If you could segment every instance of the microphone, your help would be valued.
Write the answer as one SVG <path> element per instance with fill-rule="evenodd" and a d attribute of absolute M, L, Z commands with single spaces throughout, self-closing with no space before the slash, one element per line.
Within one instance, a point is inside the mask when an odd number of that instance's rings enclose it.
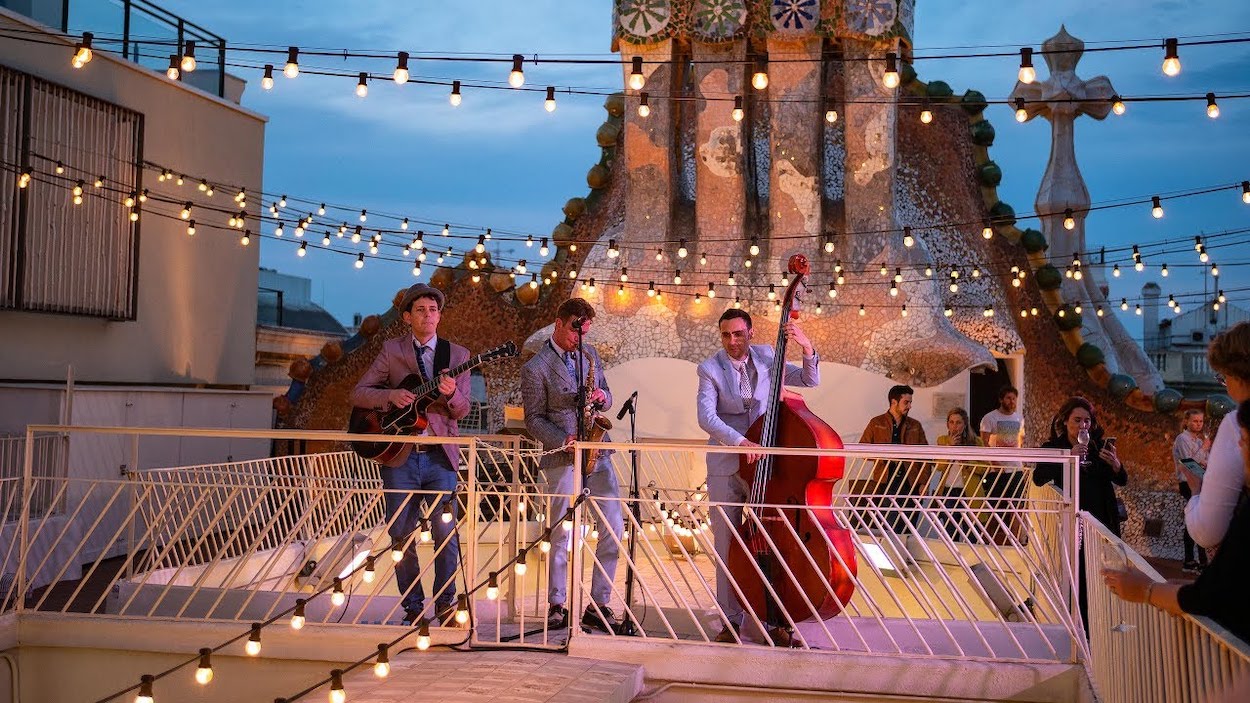
<path fill-rule="evenodd" d="M 586 320 L 586 318 L 579 317 L 574 319 L 571 324 L 572 328 L 576 330 L 581 331 Z"/>
<path fill-rule="evenodd" d="M 638 395 L 638 391 L 634 391 L 623 405 L 618 413 L 617 418 L 618 421 L 623 419 L 626 414 L 634 409 L 634 404 Z"/>

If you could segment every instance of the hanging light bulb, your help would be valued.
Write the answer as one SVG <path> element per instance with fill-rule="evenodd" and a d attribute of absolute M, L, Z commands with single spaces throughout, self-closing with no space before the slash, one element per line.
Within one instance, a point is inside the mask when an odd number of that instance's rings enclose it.
<path fill-rule="evenodd" d="M 355 263 L 355 268 L 360 269 L 364 268 L 364 254 L 360 253 Z"/>
<path fill-rule="evenodd" d="M 645 118 L 649 116 L 651 111 L 649 104 L 649 97 L 648 93 L 644 91 L 639 94 L 639 104 L 637 110 L 639 117 Z"/>
<path fill-rule="evenodd" d="M 195 51 L 195 43 L 192 39 L 184 42 L 184 49 L 180 61 L 180 68 L 183 73 L 189 73 L 194 71 L 197 67 L 197 63 L 194 55 Z"/>
<path fill-rule="evenodd" d="M 1177 38 L 1167 38 L 1165 41 L 1165 58 L 1162 64 L 1162 70 L 1165 75 L 1170 76 L 1177 76 L 1181 71 L 1181 65 L 1178 53 L 1178 42 Z"/>
<path fill-rule="evenodd" d="M 399 51 L 397 58 L 397 66 L 393 74 L 393 79 L 395 83 L 402 85 L 408 82 L 410 75 L 408 67 L 409 53 L 405 51 Z"/>
<path fill-rule="evenodd" d="M 1243 203 L 1250 204 L 1250 181 L 1243 181 L 1241 185 L 1242 192 L 1241 199 Z"/>
<path fill-rule="evenodd" d="M 485 235 L 479 235 L 477 242 L 474 248 L 475 252 L 480 254 L 485 252 Z"/>
<path fill-rule="evenodd" d="M 496 572 L 490 572 L 488 579 L 488 583 L 486 591 L 487 599 L 493 601 L 498 599 L 499 591 Z"/>
<path fill-rule="evenodd" d="M 180 76 L 179 57 L 172 53 L 169 58 L 169 63 L 165 73 L 170 80 L 178 80 Z"/>
<path fill-rule="evenodd" d="M 776 291 L 775 284 L 769 284 L 769 288 L 767 296 L 769 301 L 775 301 L 777 297 Z"/>
<path fill-rule="evenodd" d="M 273 71 L 275 67 L 271 64 L 266 64 L 264 67 L 261 83 L 261 88 L 267 91 L 272 89 L 274 85 Z"/>
<path fill-rule="evenodd" d="M 338 669 L 331 670 L 331 683 L 329 695 L 329 699 L 330 703 L 346 703 L 346 694 L 342 678 L 342 670 Z"/>
<path fill-rule="evenodd" d="M 519 88 L 524 85 L 523 62 L 523 56 L 520 54 L 514 54 L 512 60 L 512 68 L 508 80 L 509 84 L 514 88 Z"/>
<path fill-rule="evenodd" d="M 983 220 L 982 235 L 984 239 L 991 239 L 993 236 L 993 229 L 990 222 L 988 218 Z"/>
<path fill-rule="evenodd" d="M 733 271 L 731 270 L 728 274 L 727 281 L 727 285 L 732 286 L 736 286 L 736 279 Z"/>
<path fill-rule="evenodd" d="M 767 57 L 762 54 L 758 54 L 754 60 L 754 69 L 751 81 L 754 88 L 761 91 L 766 89 L 769 83 L 769 79 L 767 71 Z"/>
<path fill-rule="evenodd" d="M 901 306 L 900 313 L 901 317 L 907 317 L 909 313 L 908 312 L 907 306 L 908 305 L 904 304 Z"/>
<path fill-rule="evenodd" d="M 1033 83 L 1036 78 L 1036 73 L 1032 61 L 1033 49 L 1029 47 L 1025 47 L 1020 50 L 1021 61 L 1018 73 L 1018 81 L 1025 84 Z"/>
<path fill-rule="evenodd" d="M 836 123 L 838 118 L 838 114 L 832 103 L 831 103 L 826 106 L 825 115 L 825 119 L 828 124 Z"/>
<path fill-rule="evenodd" d="M 685 239 L 681 239 L 677 250 L 677 254 L 679 258 L 686 258 L 688 255 L 688 248 L 687 250 Z"/>
<path fill-rule="evenodd" d="M 929 100 L 927 97 L 923 101 L 921 110 L 919 114 L 919 118 L 922 124 L 930 124 L 933 120 L 933 114 Z"/>
<path fill-rule="evenodd" d="M 1206 111 L 1207 116 L 1213 119 L 1218 118 L 1220 114 L 1220 110 L 1216 102 L 1216 98 L 1214 92 L 1208 92 L 1206 95 L 1207 104 Z"/>
<path fill-rule="evenodd" d="M 833 236 L 827 233 L 824 238 L 823 251 L 828 254 L 832 254 L 835 249 L 835 244 L 833 240 Z M 906 243 L 906 238 L 904 239 L 905 243 Z"/>
<path fill-rule="evenodd" d="M 240 241 L 241 245 L 246 246 L 250 245 L 251 235 L 251 230 L 245 230 L 243 235 L 241 236 Z"/>
<path fill-rule="evenodd" d="M 733 307 L 736 309 L 741 309 L 742 305 L 740 296 L 736 296 L 735 301 Z"/>
<path fill-rule="evenodd" d="M 892 297 L 897 297 L 898 293 L 897 283 L 892 281 L 890 286 L 889 295 Z"/>
<path fill-rule="evenodd" d="M 288 48 L 288 57 L 284 69 L 284 75 L 289 78 L 294 79 L 299 75 L 298 58 L 299 49 L 293 46 Z"/>
<path fill-rule="evenodd" d="M 544 108 L 547 112 L 551 113 L 555 111 L 556 107 L 555 90 L 555 86 L 548 86 L 546 89 L 546 97 L 544 101 Z"/>
<path fill-rule="evenodd" d="M 915 242 L 910 226 L 905 226 L 903 229 L 903 243 L 905 247 L 910 248 L 914 246 Z M 826 252 L 831 252 L 832 250 L 831 241 L 826 242 Z"/>
<path fill-rule="evenodd" d="M 901 272 L 901 267 L 896 267 L 895 272 L 893 279 L 893 283 L 901 283 L 903 279 Z"/>
<path fill-rule="evenodd" d="M 1064 211 L 1063 227 L 1068 230 L 1073 230 L 1075 227 L 1075 218 L 1072 209 L 1069 208 Z"/>
<path fill-rule="evenodd" d="M 54 170 L 57 175 L 63 175 L 65 171 L 65 167 L 63 163 L 57 160 Z M 164 177 L 164 171 L 161 176 Z M 162 178 L 157 180 L 164 180 Z"/>
<path fill-rule="evenodd" d="M 355 89 L 355 93 L 358 97 L 363 98 L 367 97 L 368 91 L 368 86 L 367 82 L 368 74 L 364 71 L 359 73 L 358 83 Z"/>
<path fill-rule="evenodd" d="M 1166 263 L 1161 265 L 1160 274 L 1161 276 L 1166 277 L 1169 275 L 1168 268 Z"/>
<path fill-rule="evenodd" d="M 449 102 L 452 107 L 457 107 L 461 105 L 462 101 L 461 88 L 461 84 L 460 80 L 453 80 L 451 90 L 449 94 Z"/>
<path fill-rule="evenodd" d="M 1161 200 L 1159 196 L 1152 196 L 1152 205 L 1151 214 L 1156 219 L 1162 219 L 1164 212 L 1161 204 Z"/>
<path fill-rule="evenodd" d="M 72 57 L 71 63 L 74 68 L 81 68 L 91 61 L 93 57 L 92 42 L 93 44 L 93 33 L 89 32 L 84 32 L 80 41 L 75 46 L 75 51 Z"/>
<path fill-rule="evenodd" d="M 710 282 L 709 281 L 706 295 L 709 299 L 716 298 L 716 293 L 714 287 L 714 283 Z"/>
<path fill-rule="evenodd" d="M 623 267 L 619 276 L 619 280 L 623 283 L 629 280 L 627 267 Z"/>
<path fill-rule="evenodd" d="M 1025 103 L 1023 98 L 1016 98 L 1014 102 L 1015 108 L 1015 118 L 1017 122 L 1024 123 L 1028 118 L 1028 114 L 1025 108 Z"/>
<path fill-rule="evenodd" d="M 545 257 L 549 255 L 550 251 L 547 238 L 542 238 L 540 243 L 539 252 L 541 256 Z"/>
<path fill-rule="evenodd" d="M 738 122 L 742 121 L 744 114 L 743 106 L 744 102 L 742 96 L 735 96 L 734 101 L 734 106 L 731 115 L 733 120 Z"/>
<path fill-rule="evenodd" d="M 455 622 L 461 625 L 468 624 L 470 617 L 468 596 L 462 593 L 457 596 L 457 608 L 455 614 Z M 550 542 L 544 540 L 540 545 L 540 551 L 547 552 L 550 548 Z M 547 549 L 542 549 L 542 544 L 547 544 Z"/>
<path fill-rule="evenodd" d="M 866 309 L 864 304 L 861 304 L 859 307 L 858 313 L 860 317 L 866 316 Z"/>
<path fill-rule="evenodd" d="M 609 239 L 607 254 L 608 258 L 615 258 L 619 257 L 620 253 L 617 243 L 615 239 Z"/>
<path fill-rule="evenodd" d="M 153 685 L 155 678 L 152 674 L 145 674 L 141 676 L 140 685 L 135 699 L 135 703 L 154 703 Z"/>
<path fill-rule="evenodd" d="M 518 554 L 514 561 L 514 573 L 518 576 L 524 576 L 527 572 L 526 551 L 522 549 Z"/>
<path fill-rule="evenodd" d="M 951 306 L 947 305 L 944 309 L 943 313 L 945 317 L 953 317 L 953 310 Z"/>
<path fill-rule="evenodd" d="M 655 287 L 654 281 L 650 281 L 648 287 L 647 293 L 648 297 L 654 297 L 656 292 Z"/>
<path fill-rule="evenodd" d="M 373 669 L 375 675 L 379 678 L 384 678 L 388 676 L 390 672 L 389 651 L 388 644 L 378 644 L 378 654 Z"/>
<path fill-rule="evenodd" d="M 758 237 L 753 235 L 751 239 L 751 243 L 749 248 L 749 252 L 751 256 L 756 256 L 760 253 L 760 248 L 758 242 Z"/>
<path fill-rule="evenodd" d="M 1210 273 L 1212 277 L 1219 277 L 1219 270 L 1217 265 L 1213 262 L 1210 267 Z"/>
<path fill-rule="evenodd" d="M 894 52 L 887 52 L 885 60 L 885 69 L 882 80 L 885 88 L 889 89 L 893 89 L 898 87 L 900 83 L 900 77 L 898 71 L 898 55 Z"/>
<path fill-rule="evenodd" d="M 1201 246 L 1198 251 L 1199 257 L 1200 262 L 1205 263 L 1209 262 L 1209 255 L 1205 248 L 1205 246 Z"/>
<path fill-rule="evenodd" d="M 1123 115 L 1126 111 L 1126 105 L 1118 94 L 1111 97 L 1111 105 L 1113 113 L 1117 115 Z"/>
<path fill-rule="evenodd" d="M 322 244 L 327 247 L 331 245 L 331 240 L 328 230 L 323 236 Z"/>
<path fill-rule="evenodd" d="M 829 298 L 833 299 L 837 297 L 837 291 L 835 283 L 831 282 L 829 285 L 828 296 Z"/>
<path fill-rule="evenodd" d="M 259 655 L 261 651 L 261 625 L 258 623 L 252 623 L 249 636 L 245 646 L 245 651 L 247 655 L 255 657 Z"/>
<path fill-rule="evenodd" d="M 645 86 L 645 77 L 643 74 L 643 56 L 634 56 L 631 60 L 631 71 L 628 80 L 628 85 L 632 90 L 639 91 Z"/>
<path fill-rule="evenodd" d="M 1113 267 L 1112 275 L 1117 278 L 1121 276 L 1120 268 L 1117 263 Z"/>

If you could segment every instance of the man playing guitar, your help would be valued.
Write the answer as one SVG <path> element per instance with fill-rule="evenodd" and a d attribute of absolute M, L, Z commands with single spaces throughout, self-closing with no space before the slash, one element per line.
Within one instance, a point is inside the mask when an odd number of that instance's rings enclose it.
<path fill-rule="evenodd" d="M 408 444 L 381 468 L 389 533 L 396 544 L 406 544 L 403 558 L 394 568 L 405 611 L 404 624 L 411 624 L 423 616 L 425 597 L 413 532 L 427 514 L 430 518 L 430 527 L 435 540 L 435 624 L 445 624 L 454 613 L 456 598 L 454 578 L 459 558 L 459 543 L 454 527 L 457 510 L 453 498 L 458 479 L 459 449 L 456 445 Z M 381 410 L 406 407 L 417 399 L 411 391 L 397 386 L 412 373 L 429 380 L 436 374 L 439 394 L 423 410 L 429 424 L 421 434 L 450 437 L 459 436 L 458 423 L 470 410 L 470 372 L 466 370 L 453 379 L 443 372 L 470 359 L 468 349 L 436 336 L 445 300 L 443 292 L 424 284 L 415 284 L 405 292 L 398 310 L 412 332 L 385 341 L 379 354 L 349 396 L 354 407 Z M 450 511 L 452 520 L 443 520 L 445 511 Z"/>

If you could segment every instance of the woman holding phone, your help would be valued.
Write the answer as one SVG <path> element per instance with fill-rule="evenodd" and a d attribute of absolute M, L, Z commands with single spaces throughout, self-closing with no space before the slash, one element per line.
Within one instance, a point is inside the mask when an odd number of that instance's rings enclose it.
<path fill-rule="evenodd" d="M 1081 458 L 1079 473 L 1079 509 L 1088 512 L 1116 535 L 1120 534 L 1118 510 L 1114 486 L 1126 486 L 1128 476 L 1118 456 L 1114 438 L 1105 438 L 1096 418 L 1093 407 L 1085 398 L 1071 397 L 1061 406 L 1052 429 L 1052 436 L 1041 447 L 1064 449 Z M 1040 487 L 1052 481 L 1062 490 L 1063 486 L 1062 464 L 1039 463 L 1033 473 L 1033 482 Z"/>

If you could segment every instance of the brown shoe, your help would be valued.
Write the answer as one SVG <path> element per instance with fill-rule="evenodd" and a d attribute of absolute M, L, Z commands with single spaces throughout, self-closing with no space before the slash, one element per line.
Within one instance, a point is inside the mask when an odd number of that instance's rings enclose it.
<path fill-rule="evenodd" d="M 801 646 L 799 640 L 794 637 L 793 631 L 785 627 L 773 627 L 768 630 L 768 637 L 775 646 L 782 648 L 797 648 Z"/>
<path fill-rule="evenodd" d="M 738 636 L 739 629 L 737 625 L 727 624 L 721 630 L 715 637 L 713 641 L 720 643 L 738 643 L 740 640 Z"/>

